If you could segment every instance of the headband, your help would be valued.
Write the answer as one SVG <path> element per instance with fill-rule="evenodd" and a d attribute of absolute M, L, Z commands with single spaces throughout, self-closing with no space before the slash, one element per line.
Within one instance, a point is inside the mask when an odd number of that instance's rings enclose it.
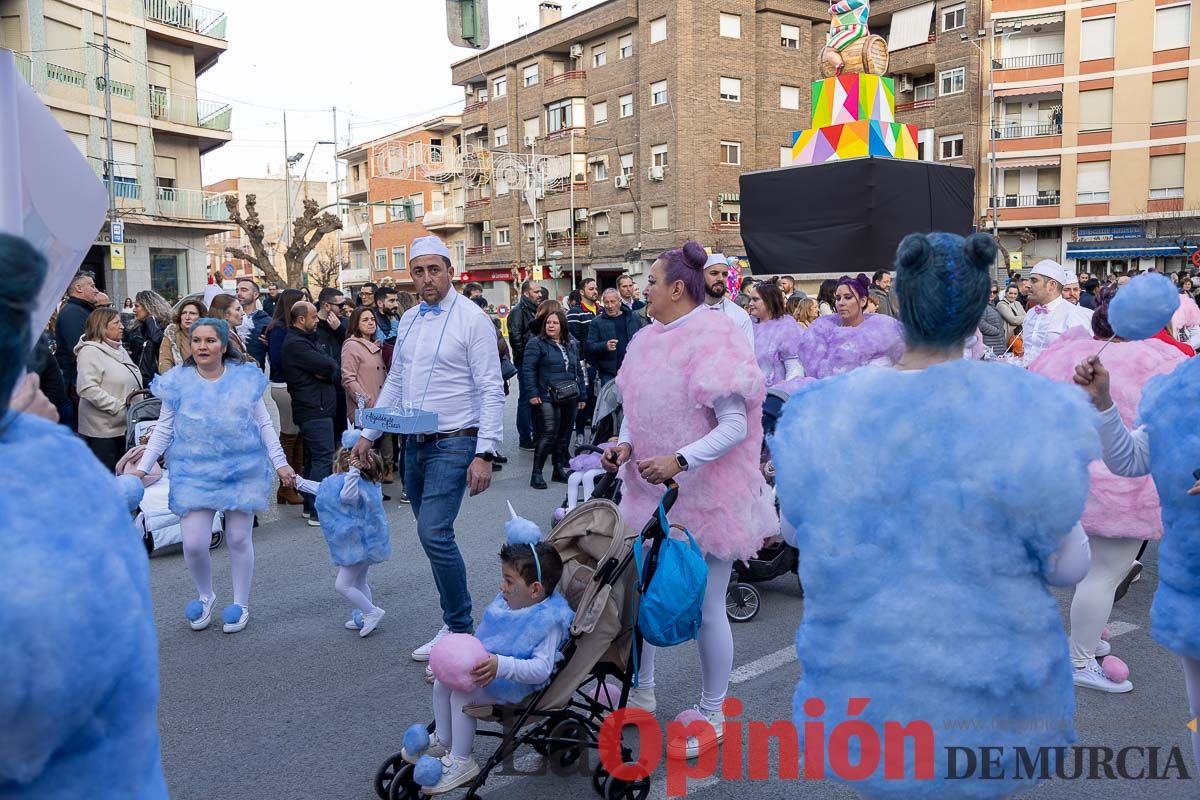
<path fill-rule="evenodd" d="M 511 545 L 516 544 L 524 544 L 530 547 L 535 563 L 538 582 L 543 583 L 541 566 L 536 547 L 542 541 L 542 530 L 533 522 L 517 515 L 510 502 L 507 503 L 511 517 L 506 524 L 505 529 L 507 542 Z"/>

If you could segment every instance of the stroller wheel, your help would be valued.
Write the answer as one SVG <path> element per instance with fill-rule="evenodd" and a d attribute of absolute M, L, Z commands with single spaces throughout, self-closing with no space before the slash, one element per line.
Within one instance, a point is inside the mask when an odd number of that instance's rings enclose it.
<path fill-rule="evenodd" d="M 583 754 L 583 750 L 587 739 L 587 733 L 583 726 L 577 721 L 568 719 L 557 724 L 550 730 L 548 747 L 549 757 L 553 765 L 564 770 L 575 764 Z"/>
<path fill-rule="evenodd" d="M 211 551 L 219 548 L 223 541 L 224 536 L 223 531 L 219 530 L 212 533 L 212 536 L 209 548 Z"/>
<path fill-rule="evenodd" d="M 605 793 L 606 800 L 646 800 L 650 790 L 650 779 L 646 777 L 635 781 L 626 781 L 614 778 L 609 779 Z"/>
<path fill-rule="evenodd" d="M 595 791 L 599 797 L 606 798 L 606 790 L 608 782 L 611 780 L 611 776 L 604 767 L 602 763 L 598 763 L 593 772 L 592 779 L 592 784 Z"/>
<path fill-rule="evenodd" d="M 146 549 L 148 558 L 153 554 L 154 547 L 153 536 L 148 532 L 143 535 L 143 544 Z"/>
<path fill-rule="evenodd" d="M 747 622 L 756 616 L 760 608 L 761 599 L 758 590 L 749 584 L 741 583 L 734 583 L 727 588 L 726 601 L 727 615 L 732 622 Z"/>
<path fill-rule="evenodd" d="M 396 753 L 384 762 L 377 772 L 374 781 L 374 788 L 380 800 L 389 800 L 391 785 L 400 771 L 405 767 L 410 767 L 400 753 Z"/>
<path fill-rule="evenodd" d="M 417 800 L 420 794 L 420 788 L 413 779 L 414 766 L 405 762 L 389 785 L 388 800 Z"/>

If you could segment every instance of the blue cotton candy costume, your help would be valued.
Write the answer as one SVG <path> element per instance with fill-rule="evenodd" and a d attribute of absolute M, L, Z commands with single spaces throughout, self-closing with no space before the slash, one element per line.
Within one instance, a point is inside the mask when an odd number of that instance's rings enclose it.
<path fill-rule="evenodd" d="M 796 645 L 804 673 L 794 696 L 794 719 L 803 738 L 806 699 L 821 698 L 827 710 L 819 717 L 827 737 L 845 719 L 865 719 L 883 740 L 884 722 L 928 721 L 935 735 L 933 780 L 915 780 L 911 739 L 905 757 L 905 780 L 885 780 L 882 759 L 873 776 L 846 784 L 868 798 L 1000 798 L 1032 784 L 1016 781 L 1016 747 L 1064 746 L 1075 740 L 1072 670 L 1060 612 L 1042 577 L 1050 558 L 1082 513 L 1088 490 L 1088 462 L 1099 454 L 1096 417 L 1082 392 L 1007 365 L 952 360 L 914 373 L 871 367 L 812 384 L 791 397 L 772 442 L 782 513 L 796 527 L 806 601 Z M 945 780 L 950 747 L 1002 746 L 1006 780 Z M 1021 437 L 990 421 L 980 408 L 1027 408 Z M 993 729 L 992 720 L 1037 720 L 1047 729 Z M 980 730 L 955 730 L 942 726 L 945 719 L 986 721 Z M 871 700 L 861 715 L 846 713 L 851 697 Z M 849 764 L 859 763 L 859 740 L 851 738 Z M 874 431 L 872 447 L 861 447 L 862 430 Z M 825 775 L 839 780 L 831 768 L 826 747 Z"/>
<path fill-rule="evenodd" d="M 333 565 L 344 566 L 379 563 L 391 559 L 390 534 L 380 486 L 364 480 L 357 481 L 358 497 L 353 503 L 342 502 L 341 494 L 348 473 L 337 473 L 322 480 L 316 496 L 315 505 Z"/>
<path fill-rule="evenodd" d="M 150 387 L 153 393 L 174 409 L 174 437 L 167 453 L 167 465 L 170 472 L 169 509 L 179 517 L 196 509 L 255 512 L 266 508 L 272 485 L 273 470 L 260 432 L 253 419 L 253 412 L 267 385 L 266 375 L 255 365 L 226 362 L 222 376 L 214 381 L 203 379 L 195 368 L 181 365 L 155 378 Z"/>
<path fill-rule="evenodd" d="M 0 425 L 0 510 L 5 523 L 0 527 L 0 676 L 0 798 L 71 799 L 84 797 L 143 800 L 168 797 L 161 766 L 156 710 L 159 689 L 157 649 L 145 551 L 115 480 L 67 429 L 27 415 L 9 414 Z"/>
<path fill-rule="evenodd" d="M 476 635 L 489 653 L 521 659 L 531 658 L 538 645 L 557 628 L 561 640 L 566 640 L 574 613 L 563 596 L 556 591 L 543 601 L 523 609 L 515 610 L 509 607 L 502 594 L 498 594 L 485 611 Z M 545 686 L 548 681 L 538 685 L 521 684 L 510 680 L 497 678 L 485 687 L 486 693 L 499 703 L 514 703 Z"/>

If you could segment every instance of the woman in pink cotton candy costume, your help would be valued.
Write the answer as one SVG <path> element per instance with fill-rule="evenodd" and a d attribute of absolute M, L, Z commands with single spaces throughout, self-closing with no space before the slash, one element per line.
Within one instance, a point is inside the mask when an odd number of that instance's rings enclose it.
<path fill-rule="evenodd" d="M 717 736 L 707 741 L 713 745 L 722 738 L 724 719 L 722 709 L 733 664 L 733 643 L 724 600 L 733 561 L 755 555 L 765 537 L 779 531 L 772 498 L 759 469 L 764 378 L 748 341 L 725 315 L 708 313 L 703 304 L 705 252 L 696 242 L 689 242 L 681 249 L 665 252 L 652 266 L 646 292 L 652 324 L 633 339 L 616 380 L 623 398 L 625 415 L 617 446 L 605 452 L 605 469 L 619 470 L 623 482 L 622 517 L 637 526 L 654 513 L 668 479 L 680 484 L 679 498 L 672 511 L 672 521 L 689 528 L 706 558 L 708 571 L 699 646 L 702 678 L 700 704 L 679 716 L 681 721 L 708 720 Z M 654 713 L 654 649 L 648 646 L 642 652 L 638 686 L 629 702 Z M 699 739 L 690 736 L 684 744 L 689 758 L 700 752 Z"/>
<path fill-rule="evenodd" d="M 904 334 L 902 325 L 895 319 L 886 315 L 865 313 L 869 284 L 866 275 L 860 274 L 856 277 L 844 276 L 838 280 L 835 292 L 835 314 L 819 317 L 808 329 L 799 344 L 798 353 L 806 377 L 819 379 L 848 372 L 866 364 L 892 367 L 904 354 Z"/>

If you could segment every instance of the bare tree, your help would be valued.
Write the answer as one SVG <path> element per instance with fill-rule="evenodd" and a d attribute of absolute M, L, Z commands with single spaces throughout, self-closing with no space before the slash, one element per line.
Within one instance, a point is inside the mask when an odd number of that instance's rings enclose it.
<path fill-rule="evenodd" d="M 345 248 L 335 239 L 325 239 L 320 245 L 306 270 L 309 278 L 308 283 L 310 290 L 314 295 L 321 289 L 333 287 L 338 287 L 340 274 L 347 262 Z"/>
<path fill-rule="evenodd" d="M 240 212 L 238 196 L 229 194 L 225 199 L 230 220 L 241 228 L 250 244 L 250 249 L 226 246 L 226 252 L 231 256 L 245 260 L 261 271 L 268 281 L 274 281 L 290 287 L 300 288 L 306 262 L 313 251 L 325 236 L 342 228 L 340 217 L 328 212 L 318 215 L 319 207 L 315 200 L 306 197 L 303 202 L 303 213 L 292 221 L 292 238 L 284 254 L 286 275 L 281 276 L 275 267 L 274 255 L 264 243 L 265 231 L 257 211 L 255 194 L 247 194 L 245 198 L 245 216 Z"/>

